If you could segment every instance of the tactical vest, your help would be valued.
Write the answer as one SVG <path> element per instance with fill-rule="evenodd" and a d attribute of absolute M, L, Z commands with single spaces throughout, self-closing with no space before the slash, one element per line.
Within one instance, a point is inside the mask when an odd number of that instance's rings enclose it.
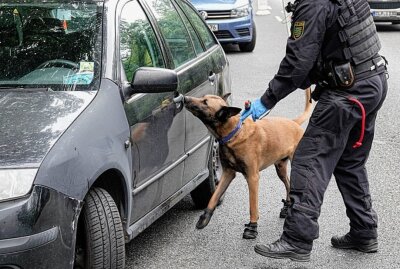
<path fill-rule="evenodd" d="M 336 0 L 339 4 L 340 9 L 339 13 L 338 22 L 341 28 L 339 32 L 339 39 L 343 46 L 339 49 L 343 50 L 344 58 L 352 64 L 357 65 L 373 58 L 380 50 L 381 46 L 373 19 L 370 12 L 370 8 L 368 2 L 365 0 Z"/>

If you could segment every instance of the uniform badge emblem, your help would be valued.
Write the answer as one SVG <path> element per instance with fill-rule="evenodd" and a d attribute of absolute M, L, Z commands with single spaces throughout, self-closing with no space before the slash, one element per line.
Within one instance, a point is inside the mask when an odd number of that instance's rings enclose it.
<path fill-rule="evenodd" d="M 293 31 L 292 35 L 294 39 L 298 39 L 303 35 L 305 27 L 305 21 L 296 21 L 294 24 Z"/>

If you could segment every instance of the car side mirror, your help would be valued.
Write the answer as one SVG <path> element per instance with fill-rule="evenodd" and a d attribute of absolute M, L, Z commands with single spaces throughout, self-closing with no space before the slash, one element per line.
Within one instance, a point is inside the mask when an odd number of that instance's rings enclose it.
<path fill-rule="evenodd" d="M 177 73 L 173 70 L 163 68 L 149 67 L 142 67 L 137 69 L 133 76 L 131 84 L 131 94 L 138 93 L 155 93 L 172 92 L 176 90 L 178 86 L 178 77 Z"/>

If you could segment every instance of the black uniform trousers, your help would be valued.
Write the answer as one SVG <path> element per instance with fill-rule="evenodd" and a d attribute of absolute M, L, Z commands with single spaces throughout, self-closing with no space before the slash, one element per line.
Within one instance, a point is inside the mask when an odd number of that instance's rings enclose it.
<path fill-rule="evenodd" d="M 358 238 L 372 239 L 377 237 L 377 215 L 372 206 L 367 173 L 365 166 L 371 148 L 374 135 L 375 120 L 378 112 L 386 96 L 387 88 L 386 73 L 380 73 L 364 80 L 358 80 L 352 88 L 344 90 L 324 90 L 314 110 L 305 133 L 296 150 L 292 161 L 291 178 L 291 187 L 290 196 L 292 200 L 292 205 L 288 211 L 288 215 L 285 220 L 282 238 L 293 245 L 311 251 L 313 240 L 319 237 L 318 219 L 325 192 L 333 173 L 344 201 L 347 215 L 350 220 L 350 233 Z M 348 99 L 353 96 L 362 103 L 365 109 L 366 115 L 365 134 L 362 146 L 358 148 L 353 148 L 354 143 L 358 141 L 361 133 L 361 125 L 362 115 L 360 107 Z"/>

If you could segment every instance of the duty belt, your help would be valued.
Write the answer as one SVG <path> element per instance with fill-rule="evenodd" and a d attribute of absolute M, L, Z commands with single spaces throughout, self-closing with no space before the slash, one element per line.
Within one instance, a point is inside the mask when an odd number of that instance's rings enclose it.
<path fill-rule="evenodd" d="M 377 71 L 378 68 L 382 66 L 383 67 L 387 65 L 387 62 L 385 58 L 381 56 L 377 56 L 379 57 L 376 57 L 363 63 L 353 66 L 354 72 L 356 76 L 362 74 L 366 72 L 375 71 L 373 70 Z"/>

